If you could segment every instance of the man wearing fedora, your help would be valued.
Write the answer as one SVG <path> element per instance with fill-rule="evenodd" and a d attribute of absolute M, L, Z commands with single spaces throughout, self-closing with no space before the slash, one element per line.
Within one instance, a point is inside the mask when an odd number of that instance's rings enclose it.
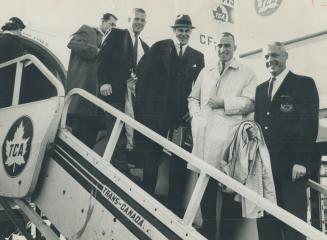
<path fill-rule="evenodd" d="M 175 37 L 174 39 L 168 39 L 157 42 L 150 49 L 146 60 L 145 67 L 144 78 L 139 83 L 137 95 L 138 104 L 140 104 L 140 115 L 138 120 L 161 135 L 166 137 L 169 131 L 171 132 L 177 129 L 181 126 L 185 126 L 189 124 L 189 117 L 187 103 L 187 98 L 190 93 L 193 84 L 199 73 L 204 66 L 204 55 L 200 52 L 192 48 L 188 44 L 193 28 L 191 18 L 187 15 L 182 14 L 177 16 L 175 23 L 172 27 Z M 182 200 L 182 193 L 185 185 L 184 181 L 187 163 L 173 155 L 171 163 L 170 170 L 168 205 L 178 214 L 181 207 L 174 204 L 181 204 Z M 146 152 L 144 158 L 144 186 L 145 190 L 152 194 L 154 193 L 158 172 L 159 160 L 162 147 L 149 140 L 144 140 Z"/>

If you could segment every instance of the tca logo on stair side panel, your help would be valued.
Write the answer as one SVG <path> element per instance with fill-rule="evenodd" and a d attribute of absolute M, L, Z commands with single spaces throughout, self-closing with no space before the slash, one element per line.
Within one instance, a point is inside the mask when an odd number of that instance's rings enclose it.
<path fill-rule="evenodd" d="M 17 177 L 24 169 L 28 161 L 31 150 L 31 144 L 33 136 L 33 125 L 31 120 L 28 116 L 23 116 L 15 121 L 10 128 L 3 143 L 2 148 L 2 157 L 4 168 L 7 174 L 11 177 Z"/>

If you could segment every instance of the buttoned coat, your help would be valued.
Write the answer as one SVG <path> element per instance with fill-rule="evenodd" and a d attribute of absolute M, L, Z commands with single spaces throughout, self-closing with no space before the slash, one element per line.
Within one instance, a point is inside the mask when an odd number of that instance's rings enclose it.
<path fill-rule="evenodd" d="M 112 94 L 105 97 L 101 96 L 102 99 L 109 103 L 120 103 L 124 104 L 125 100 L 125 96 L 127 85 L 127 80 L 130 76 L 132 68 L 133 60 L 133 44 L 128 30 L 113 28 L 102 44 L 97 60 L 98 69 L 97 72 L 97 76 L 100 89 L 103 84 L 110 84 L 112 87 Z"/>
<path fill-rule="evenodd" d="M 173 78 L 171 70 L 171 55 L 176 49 L 173 40 L 168 39 L 157 42 L 151 47 L 145 62 L 143 80 L 139 82 L 137 98 L 138 105 L 138 109 L 140 109 L 140 121 L 154 130 L 162 134 L 166 134 L 166 132 L 170 127 L 170 111 L 171 107 L 169 102 L 173 88 Z M 184 80 L 182 87 L 183 91 L 182 95 L 177 97 L 186 104 L 185 105 L 186 112 L 181 114 L 187 114 L 187 98 L 191 90 L 193 84 L 204 65 L 204 55 L 198 51 L 188 46 L 183 54 L 184 64 L 183 68 Z"/>
<path fill-rule="evenodd" d="M 100 47 L 102 39 L 102 34 L 95 28 L 86 25 L 82 25 L 73 35 L 67 46 L 71 51 L 68 70 L 67 74 L 67 78 L 66 91 L 68 92 L 74 88 L 80 88 L 86 90 L 92 94 L 97 96 L 96 62 L 99 47 Z M 68 112 L 85 116 L 95 116 L 97 112 L 96 106 L 81 98 L 77 96 L 72 101 Z"/>
<path fill-rule="evenodd" d="M 255 101 L 255 120 L 261 125 L 266 143 L 270 153 L 273 173 L 275 178 L 282 178 L 290 181 L 292 176 L 292 167 L 297 164 L 307 167 L 313 145 L 317 137 L 318 125 L 319 99 L 318 93 L 313 79 L 305 76 L 296 75 L 290 71 L 278 89 L 271 102 L 268 99 L 268 91 L 269 81 L 264 82 L 257 87 Z"/>

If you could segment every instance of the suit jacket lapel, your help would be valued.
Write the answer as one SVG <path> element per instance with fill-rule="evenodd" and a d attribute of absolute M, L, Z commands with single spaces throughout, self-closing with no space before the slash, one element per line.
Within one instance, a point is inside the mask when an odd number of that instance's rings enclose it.
<path fill-rule="evenodd" d="M 188 46 L 187 46 L 182 57 L 182 59 L 192 59 L 190 58 L 191 52 L 191 48 Z"/>
<path fill-rule="evenodd" d="M 111 39 L 113 34 L 114 34 L 114 29 L 115 28 L 111 29 L 110 33 L 108 35 L 104 36 L 105 38 L 102 44 L 101 43 L 101 48 L 102 48 L 106 45 L 107 45 L 110 40 Z"/>
<path fill-rule="evenodd" d="M 280 94 L 287 86 L 289 81 L 292 77 L 292 72 L 290 71 L 283 80 L 281 84 L 277 90 L 275 94 L 272 98 L 271 104 L 272 104 L 277 100 L 275 100 Z"/>
<path fill-rule="evenodd" d="M 163 45 L 161 49 L 161 56 L 163 63 L 164 66 L 166 70 L 168 75 L 170 75 L 170 56 L 172 51 L 174 51 L 174 44 L 172 40 L 168 40 L 167 44 Z"/>
<path fill-rule="evenodd" d="M 149 46 L 140 38 L 139 37 L 144 53 L 144 55 L 148 52 L 149 48 Z"/>

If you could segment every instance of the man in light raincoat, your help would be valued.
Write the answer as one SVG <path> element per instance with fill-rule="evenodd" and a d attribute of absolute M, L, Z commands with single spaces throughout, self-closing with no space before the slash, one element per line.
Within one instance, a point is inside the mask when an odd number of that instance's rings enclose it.
<path fill-rule="evenodd" d="M 242 120 L 246 118 L 249 113 L 253 112 L 254 108 L 254 101 L 257 79 L 253 71 L 239 62 L 234 57 L 236 46 L 234 37 L 231 33 L 225 32 L 219 36 L 218 43 L 218 52 L 219 62 L 213 67 L 208 67 L 202 70 L 198 77 L 189 97 L 189 111 L 192 118 L 192 131 L 194 144 L 192 153 L 218 169 L 221 169 L 222 160 L 225 153 L 232 140 L 236 130 Z M 210 180 L 206 190 L 201 204 L 201 208 L 203 215 L 202 233 L 209 239 L 218 239 L 219 235 L 219 220 L 216 224 L 216 220 L 220 219 L 222 200 L 222 192 L 216 181 Z M 191 166 L 194 171 L 199 171 Z"/>

